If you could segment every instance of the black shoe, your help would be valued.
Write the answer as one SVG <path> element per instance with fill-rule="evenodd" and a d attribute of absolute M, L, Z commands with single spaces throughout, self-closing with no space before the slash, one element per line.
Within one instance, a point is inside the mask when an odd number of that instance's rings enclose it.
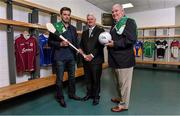
<path fill-rule="evenodd" d="M 65 99 L 58 99 L 59 104 L 63 107 L 66 108 L 67 106 L 64 100 Z"/>
<path fill-rule="evenodd" d="M 81 97 L 74 95 L 73 96 L 69 96 L 70 99 L 79 100 L 81 100 Z"/>
<path fill-rule="evenodd" d="M 94 98 L 93 101 L 93 105 L 95 105 L 99 104 L 99 98 Z"/>
<path fill-rule="evenodd" d="M 86 101 L 90 99 L 91 98 L 93 98 L 91 96 L 87 95 L 81 99 L 83 100 L 81 101 Z"/>

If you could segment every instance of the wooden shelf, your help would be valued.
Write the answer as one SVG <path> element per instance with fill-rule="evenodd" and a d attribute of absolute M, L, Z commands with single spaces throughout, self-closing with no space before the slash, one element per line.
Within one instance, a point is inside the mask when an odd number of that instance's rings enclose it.
<path fill-rule="evenodd" d="M 59 11 L 46 7 L 40 5 L 35 3 L 30 2 L 26 0 L 12 0 L 15 5 L 18 5 L 23 7 L 30 8 L 31 9 L 36 8 L 43 12 L 45 12 L 51 14 L 55 13 L 55 14 L 59 15 Z M 86 23 L 86 19 L 81 18 L 76 16 L 71 15 L 71 18 L 75 20 L 79 20 L 85 23 Z M 98 26 L 102 26 L 102 27 L 104 26 L 98 23 L 97 24 Z"/>
<path fill-rule="evenodd" d="M 42 25 L 38 24 L 35 24 L 23 22 L 20 21 L 10 20 L 0 18 L 0 24 L 9 25 L 17 26 L 24 27 L 34 28 L 41 29 L 46 29 L 46 27 Z"/>
<path fill-rule="evenodd" d="M 38 9 L 43 12 L 51 14 L 53 14 L 53 13 L 58 15 L 59 17 L 59 11 L 46 7 L 42 6 L 38 4 L 33 3 L 25 0 L 12 0 L 13 2 L 13 4 L 24 7 L 31 9 L 37 8 Z M 71 15 L 71 17 L 72 19 L 81 21 L 85 23 L 86 23 L 86 19 L 81 18 L 76 16 Z M 103 27 L 103 25 L 98 23 L 97 24 L 97 25 Z M 0 1 L 5 2 L 5 0 L 0 0 Z M 30 24 L 26 24 L 24 25 L 29 25 Z M 34 28 L 37 26 L 33 26 Z M 25 26 L 27 27 L 29 26 Z M 42 29 L 44 29 L 43 27 Z"/>
<path fill-rule="evenodd" d="M 46 30 L 47 29 L 45 25 L 36 24 L 28 23 L 19 21 L 4 19 L 0 18 L 0 24 L 6 25 L 10 25 L 23 27 L 34 28 L 41 29 L 45 29 Z M 82 34 L 82 31 L 77 31 L 78 34 Z"/>
<path fill-rule="evenodd" d="M 136 63 L 139 64 L 154 64 L 167 65 L 175 65 L 179 66 L 180 64 L 180 62 L 167 62 L 163 61 L 165 62 L 161 61 L 138 61 L 137 59 Z"/>
<path fill-rule="evenodd" d="M 167 25 L 165 26 L 156 26 L 146 27 L 142 27 L 138 28 L 138 30 L 149 29 L 157 29 L 170 28 L 180 28 L 180 25 Z"/>
<path fill-rule="evenodd" d="M 43 12 L 45 12 L 51 14 L 52 13 L 59 14 L 59 11 L 46 7 L 33 3 L 28 1 L 22 0 L 12 0 L 13 2 L 13 4 L 24 7 L 29 8 L 31 9 L 36 8 Z"/>
<path fill-rule="evenodd" d="M 150 41 L 150 40 L 153 41 L 156 39 L 167 39 L 176 38 L 180 38 L 180 35 L 163 35 L 159 36 L 158 35 L 154 36 L 139 36 L 138 39 L 142 39 Z M 136 63 L 139 64 L 155 64 L 159 65 L 157 64 L 162 65 L 171 65 L 180 66 L 180 62 L 174 62 L 160 61 L 141 61 L 137 60 Z M 168 25 L 166 26 L 158 26 L 146 27 L 138 28 L 138 30 L 145 30 L 152 29 L 156 29 L 156 30 L 155 34 L 156 33 L 158 29 L 162 29 L 164 28 L 168 29 L 169 32 L 169 29 L 176 28 L 180 28 L 180 25 Z M 144 31 L 143 32 L 144 34 Z"/>
<path fill-rule="evenodd" d="M 180 35 L 176 35 L 172 36 L 141 36 L 137 38 L 140 39 L 157 39 L 158 37 L 158 39 L 171 38 L 180 38 Z"/>
<path fill-rule="evenodd" d="M 56 76 L 54 75 L 50 75 L 50 76 L 42 78 L 40 78 L 24 82 L 16 84 L 11 85 L 4 87 L 0 88 L 0 101 L 6 100 L 17 96 L 25 94 L 31 92 L 47 87 L 54 85 L 56 80 Z M 78 68 L 75 72 L 75 76 L 76 78 L 84 75 L 84 71 L 83 68 Z M 65 71 L 63 81 L 67 81 L 68 79 L 67 71 L 66 73 Z M 103 64 L 103 68 L 107 68 L 109 64 L 105 63 Z"/>
<path fill-rule="evenodd" d="M 53 76 L 48 76 L 50 77 L 36 79 L 25 82 L 24 82 L 17 84 L 12 85 L 5 87 L 0 88 L 0 101 L 1 101 L 12 98 L 17 96 L 22 95 L 26 93 L 33 92 L 31 91 L 39 90 L 39 89 L 53 85 L 55 82 L 55 77 Z"/>

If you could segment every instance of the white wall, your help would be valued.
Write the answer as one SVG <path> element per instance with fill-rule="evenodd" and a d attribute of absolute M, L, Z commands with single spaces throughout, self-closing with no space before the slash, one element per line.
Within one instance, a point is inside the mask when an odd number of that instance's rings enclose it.
<path fill-rule="evenodd" d="M 127 14 L 127 16 L 128 16 L 135 19 L 138 27 L 150 26 L 154 26 L 169 25 L 175 25 L 175 8 L 166 8 L 168 9 L 163 9 L 155 10 L 140 12 Z"/>
<path fill-rule="evenodd" d="M 16 6 L 18 5 L 13 5 L 13 20 L 25 22 L 28 22 L 28 13 L 29 13 L 33 12 L 29 9 L 24 7 Z"/>
<path fill-rule="evenodd" d="M 176 15 L 175 19 L 175 23 L 176 25 L 180 25 L 180 5 L 176 7 L 175 14 L 176 14 L 175 17 Z"/>
<path fill-rule="evenodd" d="M 0 87 L 1 87 L 9 85 L 9 74 L 8 61 L 7 46 L 7 40 L 6 27 L 5 25 L 1 25 L 0 23 L 0 55 L 1 53 L 0 58 Z M 2 2 L 0 2 L 0 18 L 6 18 L 6 4 Z"/>
<path fill-rule="evenodd" d="M 6 30 L 6 26 L 2 25 L 0 25 L 0 55 L 1 53 L 0 58 L 0 87 L 6 86 L 9 85 L 9 76 L 8 61 L 7 46 L 7 37 Z"/>
<path fill-rule="evenodd" d="M 6 4 L 4 2 L 0 2 L 0 18 L 6 18 L 6 12 L 5 14 L 6 10 Z"/>
<path fill-rule="evenodd" d="M 176 25 L 180 25 L 180 5 L 176 7 L 175 14 L 176 12 L 175 19 L 175 23 Z M 176 28 L 175 30 L 175 34 L 178 35 L 180 35 L 180 28 Z"/>
<path fill-rule="evenodd" d="M 50 14 L 49 14 L 43 12 L 39 12 L 39 24 L 45 25 L 47 22 L 50 22 L 50 16 L 51 18 Z"/>
<path fill-rule="evenodd" d="M 101 13 L 106 12 L 104 11 L 90 3 L 85 0 L 30 0 L 28 1 L 33 2 L 37 4 L 38 4 L 54 9 L 59 11 L 60 9 L 61 8 L 65 6 L 70 7 L 72 11 L 72 15 L 80 17 L 84 19 L 86 19 L 87 12 L 88 13 L 92 13 L 96 16 L 97 20 L 97 23 L 101 23 Z"/>

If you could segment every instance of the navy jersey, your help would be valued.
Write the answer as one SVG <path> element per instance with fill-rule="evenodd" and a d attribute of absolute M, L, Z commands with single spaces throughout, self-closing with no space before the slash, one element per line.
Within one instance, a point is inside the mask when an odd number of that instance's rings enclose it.
<path fill-rule="evenodd" d="M 48 48 L 48 37 L 47 37 L 43 34 L 42 33 L 39 37 L 39 41 L 40 55 L 40 66 L 46 66 L 50 64 L 52 64 L 51 61 L 52 50 L 49 46 Z"/>

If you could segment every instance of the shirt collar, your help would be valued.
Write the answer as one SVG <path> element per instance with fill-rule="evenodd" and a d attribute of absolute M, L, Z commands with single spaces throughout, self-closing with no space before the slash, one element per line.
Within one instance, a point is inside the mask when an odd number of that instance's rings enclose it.
<path fill-rule="evenodd" d="M 96 25 L 90 28 L 89 26 L 89 31 L 90 29 L 93 30 L 94 29 Z"/>

